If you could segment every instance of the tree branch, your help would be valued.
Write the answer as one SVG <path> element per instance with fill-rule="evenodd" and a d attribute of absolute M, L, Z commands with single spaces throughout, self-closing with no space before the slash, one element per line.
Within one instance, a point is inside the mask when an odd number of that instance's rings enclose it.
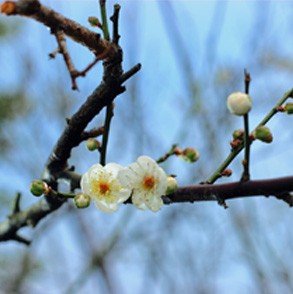
<path fill-rule="evenodd" d="M 16 2 L 14 1 L 8 1 L 4 2 L 1 6 L 1 12 L 7 15 L 19 15 L 28 17 L 34 19 L 39 22 L 50 28 L 52 32 L 62 31 L 69 37 L 78 43 L 86 47 L 92 51 L 97 55 L 102 54 L 108 47 L 110 43 L 102 38 L 97 33 L 90 30 L 76 22 L 72 20 L 67 18 L 50 8 L 43 5 L 37 0 L 21 0 Z M 116 52 L 109 51 L 109 58 L 114 53 Z"/>
<path fill-rule="evenodd" d="M 262 196 L 274 196 L 286 202 L 291 206 L 293 206 L 293 196 L 288 194 L 293 192 L 293 176 L 290 177 L 286 177 L 274 179 L 246 181 L 247 182 L 234 182 L 230 183 L 209 185 L 210 184 L 197 185 L 182 187 L 180 188 L 174 193 L 165 197 L 165 203 L 185 202 L 208 201 L 216 201 L 219 199 L 225 200 L 243 197 Z"/>
<path fill-rule="evenodd" d="M 293 206 L 293 194 L 289 194 L 293 192 L 293 176 L 266 180 L 259 180 L 243 182 L 242 181 L 223 184 L 218 184 L 212 185 L 206 184 L 181 187 L 174 193 L 167 196 L 163 196 L 164 203 L 169 204 L 187 202 L 212 201 L 218 201 L 218 199 L 228 200 L 229 199 L 263 196 L 274 196 L 278 199 L 285 201 L 289 206 Z M 0 241 L 14 240 L 19 241 L 18 230 L 26 226 L 36 226 L 40 220 L 60 207 L 65 201 L 63 200 L 46 196 L 30 207 L 23 211 L 12 214 L 10 217 L 0 224 Z M 77 179 L 76 183 L 79 183 L 79 177 L 76 175 Z M 29 244 L 29 242 L 22 242 L 22 243 Z"/>

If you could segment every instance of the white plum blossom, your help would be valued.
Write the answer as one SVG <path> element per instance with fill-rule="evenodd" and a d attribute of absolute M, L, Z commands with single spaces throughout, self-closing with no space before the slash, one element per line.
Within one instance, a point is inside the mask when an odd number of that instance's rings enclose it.
<path fill-rule="evenodd" d="M 241 92 L 235 92 L 231 94 L 230 94 L 227 99 L 227 106 L 229 110 L 232 114 L 238 115 L 240 116 L 248 113 L 250 110 L 252 106 L 252 104 L 251 99 L 249 95 Z"/>
<path fill-rule="evenodd" d="M 89 195 L 94 202 L 97 208 L 105 212 L 115 212 L 118 208 L 118 204 L 125 202 L 129 198 L 131 194 L 131 189 L 127 187 L 122 185 L 119 178 L 119 172 L 124 168 L 120 165 L 115 163 L 110 163 L 104 166 L 97 164 L 93 165 L 82 177 L 81 182 L 81 189 L 83 193 Z"/>
<path fill-rule="evenodd" d="M 119 172 L 120 179 L 122 184 L 127 185 L 132 191 L 132 203 L 138 208 L 144 210 L 150 209 L 154 212 L 158 211 L 163 205 L 163 201 L 161 196 L 166 195 L 167 183 L 167 176 L 163 169 L 151 158 L 147 156 L 140 156 L 135 163 L 133 163 L 123 170 Z"/>

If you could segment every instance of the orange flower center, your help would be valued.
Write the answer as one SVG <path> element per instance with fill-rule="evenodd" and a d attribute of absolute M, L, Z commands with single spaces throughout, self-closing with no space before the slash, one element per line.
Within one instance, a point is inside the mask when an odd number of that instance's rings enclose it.
<path fill-rule="evenodd" d="M 155 180 L 153 176 L 146 176 L 143 181 L 143 185 L 145 189 L 149 190 L 153 189 L 153 188 L 155 185 Z"/>
<path fill-rule="evenodd" d="M 109 183 L 105 182 L 101 182 L 100 184 L 99 182 L 99 192 L 104 195 L 105 194 L 110 190 Z"/>

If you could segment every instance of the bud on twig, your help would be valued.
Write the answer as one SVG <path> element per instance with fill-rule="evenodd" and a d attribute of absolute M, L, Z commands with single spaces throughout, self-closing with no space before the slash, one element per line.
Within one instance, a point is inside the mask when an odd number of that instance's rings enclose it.
<path fill-rule="evenodd" d="M 89 16 L 91 17 L 88 17 L 88 22 L 89 22 L 91 26 L 100 28 L 101 29 L 102 29 L 102 25 L 100 21 L 97 17 L 93 16 Z"/>
<path fill-rule="evenodd" d="M 48 194 L 50 189 L 46 182 L 45 182 L 41 180 L 34 180 L 31 184 L 30 186 L 30 190 L 33 195 L 36 196 L 40 196 L 44 194 Z"/>
<path fill-rule="evenodd" d="M 240 116 L 247 114 L 250 110 L 252 106 L 251 99 L 249 95 L 241 92 L 235 92 L 231 94 L 230 94 L 227 99 L 227 106 L 230 112 L 233 114 Z"/>
<path fill-rule="evenodd" d="M 221 176 L 226 177 L 230 177 L 232 174 L 232 170 L 228 168 L 226 169 L 221 172 Z"/>
<path fill-rule="evenodd" d="M 185 149 L 184 149 L 180 155 L 181 158 L 186 161 L 190 163 L 192 163 L 198 160 L 199 158 L 199 152 L 194 148 L 189 147 Z"/>
<path fill-rule="evenodd" d="M 74 202 L 76 207 L 79 208 L 86 208 L 90 205 L 91 199 L 89 195 L 81 193 L 77 194 L 74 198 Z"/>
<path fill-rule="evenodd" d="M 289 102 L 285 104 L 284 108 L 287 114 L 293 114 L 293 102 Z"/>
<path fill-rule="evenodd" d="M 176 178 L 172 176 L 168 176 L 167 179 L 167 184 L 166 195 L 168 195 L 175 192 L 176 191 L 178 187 Z"/>
<path fill-rule="evenodd" d="M 90 138 L 86 140 L 86 146 L 89 151 L 99 150 L 101 146 L 100 142 L 98 141 L 94 138 Z"/>
<path fill-rule="evenodd" d="M 256 129 L 253 133 L 254 137 L 259 140 L 266 143 L 271 143 L 273 139 L 273 137 L 271 132 L 269 128 L 265 126 L 261 126 L 257 128 Z"/>

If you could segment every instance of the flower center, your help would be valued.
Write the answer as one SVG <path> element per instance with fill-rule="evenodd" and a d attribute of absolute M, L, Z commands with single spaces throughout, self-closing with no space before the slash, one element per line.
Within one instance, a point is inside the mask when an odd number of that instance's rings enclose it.
<path fill-rule="evenodd" d="M 99 190 L 100 194 L 101 194 L 105 195 L 110 189 L 109 184 L 108 182 L 100 182 L 99 185 Z"/>
<path fill-rule="evenodd" d="M 146 176 L 143 180 L 143 185 L 145 189 L 149 190 L 153 189 L 153 188 L 155 185 L 155 180 L 153 176 Z"/>

